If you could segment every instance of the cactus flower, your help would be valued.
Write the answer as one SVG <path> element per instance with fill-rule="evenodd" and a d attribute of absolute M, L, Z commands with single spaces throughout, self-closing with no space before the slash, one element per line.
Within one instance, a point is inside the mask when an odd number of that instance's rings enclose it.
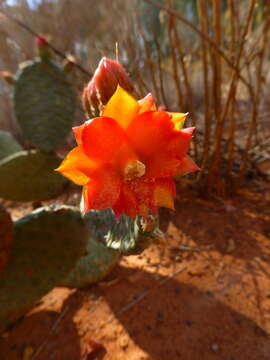
<path fill-rule="evenodd" d="M 84 210 L 94 209 L 99 210 L 109 208 L 113 209 L 117 217 L 124 213 L 134 219 L 138 215 L 146 216 L 151 212 L 155 215 L 160 205 L 174 210 L 175 183 L 173 179 L 176 175 L 181 175 L 198 170 L 197 166 L 187 155 L 188 150 L 194 128 L 180 129 L 187 114 L 179 113 L 172 113 L 156 110 L 152 95 L 147 95 L 144 99 L 137 101 L 127 92 L 119 86 L 105 107 L 100 117 L 92 119 L 73 129 L 78 146 L 69 152 L 57 171 L 83 187 Z"/>

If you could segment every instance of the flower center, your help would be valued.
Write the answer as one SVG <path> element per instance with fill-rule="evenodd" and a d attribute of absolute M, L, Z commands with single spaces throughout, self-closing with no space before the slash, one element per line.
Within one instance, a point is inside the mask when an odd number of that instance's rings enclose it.
<path fill-rule="evenodd" d="M 146 168 L 144 164 L 138 160 L 131 160 L 126 166 L 124 170 L 124 174 L 125 180 L 129 181 L 134 179 L 137 178 L 141 177 L 145 174 L 145 170 Z"/>

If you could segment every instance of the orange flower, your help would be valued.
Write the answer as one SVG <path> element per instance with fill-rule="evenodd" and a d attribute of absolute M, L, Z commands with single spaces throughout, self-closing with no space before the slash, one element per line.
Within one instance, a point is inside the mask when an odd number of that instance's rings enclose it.
<path fill-rule="evenodd" d="M 100 210 L 112 207 L 117 217 L 123 213 L 135 219 L 136 215 L 148 216 L 149 210 L 155 214 L 159 206 L 163 206 L 174 209 L 175 185 L 172 177 L 198 170 L 197 165 L 186 155 L 188 150 L 194 128 L 188 128 L 181 130 L 186 114 L 178 113 L 169 113 L 165 111 L 157 111 L 151 94 L 138 102 L 119 86 L 107 104 L 101 116 L 90 120 L 78 127 L 73 128 L 78 146 L 70 152 L 57 170 L 59 172 L 76 183 L 83 186 L 84 210 L 94 209 Z"/>

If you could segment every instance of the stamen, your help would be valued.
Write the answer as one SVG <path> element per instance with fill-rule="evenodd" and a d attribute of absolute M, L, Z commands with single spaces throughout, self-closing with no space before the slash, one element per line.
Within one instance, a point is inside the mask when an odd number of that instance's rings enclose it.
<path fill-rule="evenodd" d="M 128 163 L 125 168 L 124 173 L 125 180 L 129 181 L 134 179 L 137 178 L 142 177 L 145 173 L 146 168 L 144 164 L 138 160 L 133 160 Z"/>

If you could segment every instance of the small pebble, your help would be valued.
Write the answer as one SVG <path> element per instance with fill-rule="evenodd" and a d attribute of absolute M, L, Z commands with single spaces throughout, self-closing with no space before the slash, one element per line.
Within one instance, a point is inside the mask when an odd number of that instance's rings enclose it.
<path fill-rule="evenodd" d="M 215 352 L 217 352 L 219 349 L 219 345 L 217 344 L 212 344 L 211 349 Z"/>
<path fill-rule="evenodd" d="M 231 253 L 235 251 L 236 248 L 235 241 L 231 238 L 228 239 L 227 250 L 226 248 L 227 253 Z"/>
<path fill-rule="evenodd" d="M 128 346 L 129 342 L 129 338 L 126 336 L 122 336 L 119 340 L 119 344 L 122 349 L 126 349 Z"/>

